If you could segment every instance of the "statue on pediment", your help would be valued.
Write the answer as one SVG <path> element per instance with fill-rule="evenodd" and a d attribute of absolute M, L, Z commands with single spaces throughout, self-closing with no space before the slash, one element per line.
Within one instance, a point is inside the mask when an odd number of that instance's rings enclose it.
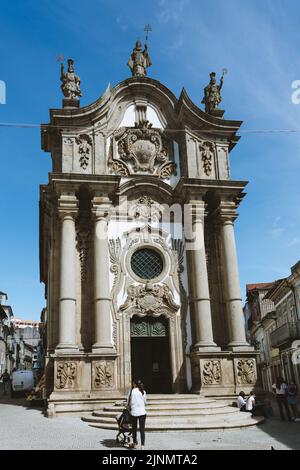
<path fill-rule="evenodd" d="M 221 91 L 223 84 L 224 71 L 223 73 L 220 80 L 219 84 L 216 83 L 216 73 L 211 71 L 210 76 L 210 82 L 204 89 L 204 96 L 201 102 L 201 103 L 205 105 L 205 112 L 210 113 L 217 109 L 222 100 L 221 93 Z"/>
<path fill-rule="evenodd" d="M 61 88 L 63 93 L 66 98 L 71 99 L 77 99 L 83 95 L 80 88 L 80 77 L 75 74 L 74 67 L 74 63 L 73 59 L 68 59 L 68 69 L 65 73 L 63 62 L 61 65 L 61 78 L 62 83 Z"/>
<path fill-rule="evenodd" d="M 148 53 L 147 45 L 146 43 L 143 51 L 142 48 L 142 44 L 140 40 L 137 40 L 135 47 L 132 52 L 129 60 L 127 65 L 128 65 L 132 73 L 132 76 L 139 77 L 143 77 L 147 75 L 147 68 L 151 66 L 152 64 L 150 57 Z"/>

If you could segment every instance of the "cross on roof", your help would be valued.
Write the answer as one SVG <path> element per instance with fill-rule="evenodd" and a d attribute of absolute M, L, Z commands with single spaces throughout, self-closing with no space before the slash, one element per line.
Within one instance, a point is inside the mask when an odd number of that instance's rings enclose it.
<path fill-rule="evenodd" d="M 146 33 L 146 43 L 148 39 L 148 33 L 152 31 L 152 28 L 150 24 L 147 24 L 144 29 L 144 30 Z"/>

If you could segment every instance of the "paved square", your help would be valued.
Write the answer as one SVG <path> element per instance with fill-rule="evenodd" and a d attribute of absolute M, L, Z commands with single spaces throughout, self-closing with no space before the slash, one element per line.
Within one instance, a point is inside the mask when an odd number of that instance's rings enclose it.
<path fill-rule="evenodd" d="M 75 416 L 67 416 L 51 419 L 45 418 L 41 410 L 29 407 L 24 399 L 12 399 L 0 396 L 0 419 L 2 432 L 0 444 L 0 449 L 26 450 L 24 449 L 99 450 L 119 449 L 115 442 L 116 432 L 91 427 Z M 170 432 L 146 433 L 146 450 L 235 450 L 246 450 L 250 449 L 267 450 L 273 448 L 277 450 L 291 449 L 300 450 L 300 422 L 282 422 L 277 418 L 273 418 L 258 426 L 244 429 L 209 432 Z"/>

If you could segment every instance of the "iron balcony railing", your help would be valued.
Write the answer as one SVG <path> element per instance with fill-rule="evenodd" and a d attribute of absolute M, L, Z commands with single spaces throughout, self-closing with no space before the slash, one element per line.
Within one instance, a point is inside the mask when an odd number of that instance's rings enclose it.
<path fill-rule="evenodd" d="M 299 320 L 295 322 L 288 322 L 279 327 L 273 331 L 270 335 L 271 345 L 272 347 L 276 347 L 281 345 L 289 341 L 291 341 L 295 339 L 300 339 L 300 320 Z"/>

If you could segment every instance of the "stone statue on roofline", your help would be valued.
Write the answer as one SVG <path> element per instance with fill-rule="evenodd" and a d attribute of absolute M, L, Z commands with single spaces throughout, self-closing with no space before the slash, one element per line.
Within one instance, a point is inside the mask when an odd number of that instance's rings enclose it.
<path fill-rule="evenodd" d="M 132 72 L 132 76 L 139 77 L 145 77 L 147 74 L 147 68 L 151 66 L 152 64 L 149 54 L 148 55 L 147 42 L 142 51 L 142 44 L 140 40 L 137 40 L 135 47 L 132 52 L 127 64 Z"/>
<path fill-rule="evenodd" d="M 80 77 L 75 74 L 74 67 L 74 63 L 73 59 L 68 59 L 68 69 L 65 73 L 63 62 L 61 65 L 61 76 L 60 78 L 62 82 L 61 88 L 64 95 L 66 99 L 73 100 L 78 100 L 82 95 L 80 87 Z"/>
<path fill-rule="evenodd" d="M 210 76 L 210 82 L 204 89 L 204 96 L 201 103 L 205 105 L 205 112 L 215 115 L 219 116 L 223 116 L 224 111 L 218 109 L 218 105 L 222 102 L 221 91 L 223 84 L 224 74 L 227 72 L 223 68 L 223 73 L 220 80 L 219 84 L 216 83 L 216 73 L 211 71 Z"/>

